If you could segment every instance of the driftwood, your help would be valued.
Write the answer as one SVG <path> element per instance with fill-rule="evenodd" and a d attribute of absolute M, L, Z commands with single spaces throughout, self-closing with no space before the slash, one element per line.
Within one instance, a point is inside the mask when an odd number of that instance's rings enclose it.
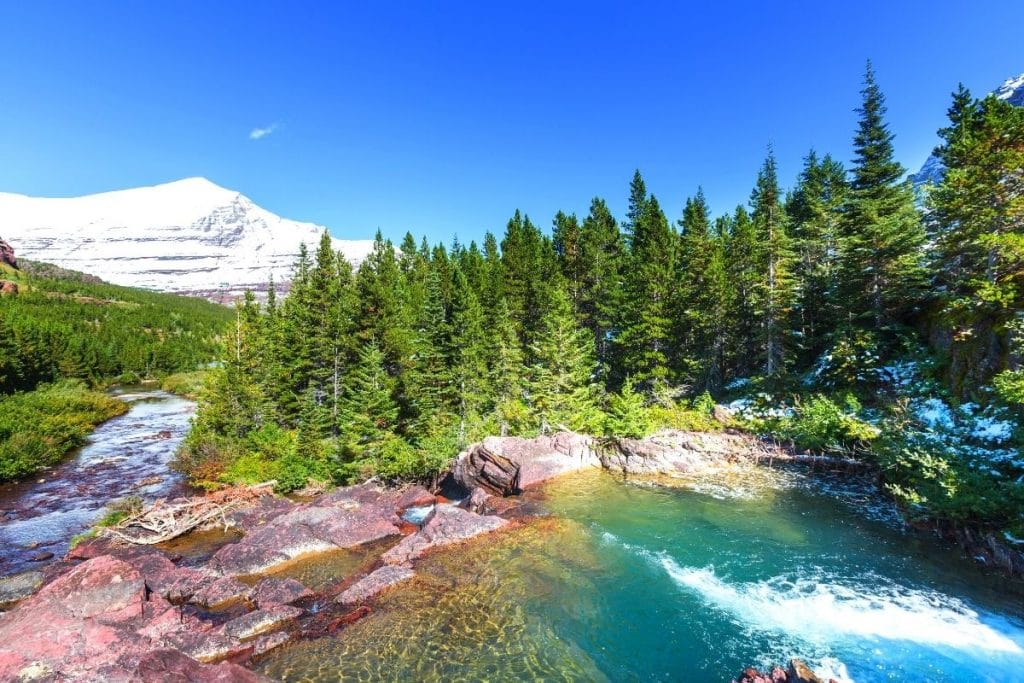
<path fill-rule="evenodd" d="M 159 499 L 146 509 L 123 520 L 115 526 L 104 529 L 103 533 L 128 543 L 150 545 L 167 541 L 196 529 L 212 526 L 219 520 L 226 530 L 230 525 L 225 514 L 271 492 L 275 482 L 268 482 L 252 486 L 223 489 L 201 497 L 169 500 Z"/>

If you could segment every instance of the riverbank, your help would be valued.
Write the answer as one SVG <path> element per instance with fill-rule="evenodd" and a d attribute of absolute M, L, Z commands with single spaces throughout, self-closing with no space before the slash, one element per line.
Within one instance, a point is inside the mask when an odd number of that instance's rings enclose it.
<path fill-rule="evenodd" d="M 188 428 L 195 404 L 152 387 L 140 387 L 116 387 L 103 397 L 117 408 L 118 415 L 102 423 L 84 438 L 84 444 L 37 477 L 0 485 L 0 576 L 27 569 L 38 570 L 65 554 L 72 537 L 86 530 L 102 516 L 107 504 L 132 495 L 145 502 L 169 495 L 179 495 L 186 490 L 181 476 L 168 466 Z"/>
<path fill-rule="evenodd" d="M 0 483 L 25 478 L 57 464 L 71 451 L 82 446 L 96 426 L 129 410 L 125 404 L 102 392 L 91 390 L 82 382 L 66 380 L 52 384 L 41 385 L 34 390 L 0 397 Z"/>
<path fill-rule="evenodd" d="M 194 679 L 252 680 L 239 661 L 276 680 L 337 680 L 339 676 L 436 678 L 560 676 L 578 681 L 635 676 L 719 680 L 743 667 L 802 656 L 826 674 L 829 657 L 840 654 L 845 666 L 869 665 L 878 655 L 858 648 L 865 638 L 897 639 L 909 622 L 919 626 L 907 645 L 884 651 L 914 669 L 935 648 L 963 638 L 970 647 L 1012 658 L 1024 642 L 1016 626 L 995 626 L 999 591 L 979 583 L 966 598 L 964 563 L 943 561 L 934 543 L 906 557 L 908 541 L 891 508 L 859 488 L 787 468 L 757 466 L 758 442 L 743 436 L 675 433 L 598 449 L 584 437 L 565 433 L 539 439 L 490 439 L 460 455 L 447 490 L 454 495 L 461 482 L 488 481 L 492 490 L 476 485 L 459 507 L 419 487 L 393 491 L 368 483 L 294 501 L 264 494 L 222 512 L 213 529 L 155 546 L 118 544 L 110 535 L 87 541 L 47 573 L 47 586 L 0 619 L 0 631 L 33 626 L 41 634 L 0 657 L 12 677 L 32 665 L 73 678 L 94 672 L 130 678 L 155 662 Z M 107 608 L 94 599 L 115 585 L 143 586 Z M 855 624 L 896 622 L 892 629 L 861 631 Z M 147 530 L 129 526 L 119 532 L 144 537 Z M 494 490 L 512 482 L 517 491 L 502 496 Z M 102 647 L 89 640 L 102 623 Z M 518 473 L 501 484 L 511 462 Z M 747 441 L 749 451 L 737 450 L 734 439 Z M 657 632 L 662 646 L 646 640 Z"/>

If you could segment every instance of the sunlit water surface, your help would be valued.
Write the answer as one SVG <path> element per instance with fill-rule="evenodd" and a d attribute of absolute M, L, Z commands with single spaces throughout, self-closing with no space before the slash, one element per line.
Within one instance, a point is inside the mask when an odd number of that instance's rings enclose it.
<path fill-rule="evenodd" d="M 552 516 L 420 561 L 417 580 L 384 596 L 373 615 L 334 636 L 300 643 L 271 653 L 255 666 L 261 673 L 287 681 L 382 680 L 655 680 L 724 681 L 748 665 L 766 666 L 800 656 L 824 675 L 852 681 L 1024 681 L 1024 631 L 1020 591 L 997 577 L 987 577 L 943 545 L 903 533 L 889 507 L 863 487 L 813 480 L 791 473 L 761 470 L 664 485 L 624 483 L 599 472 L 566 478 L 547 486 L 545 503 Z"/>
<path fill-rule="evenodd" d="M 169 469 L 169 464 L 188 429 L 195 406 L 193 402 L 154 388 L 117 388 L 111 393 L 129 404 L 129 411 L 98 426 L 88 438 L 88 443 L 53 468 L 22 482 L 0 486 L 0 575 L 39 565 L 30 558 L 40 550 L 54 553 L 54 559 L 63 556 L 72 537 L 90 527 L 102 514 L 109 503 L 129 495 L 137 495 L 148 501 L 168 495 L 183 487 L 181 476 Z"/>

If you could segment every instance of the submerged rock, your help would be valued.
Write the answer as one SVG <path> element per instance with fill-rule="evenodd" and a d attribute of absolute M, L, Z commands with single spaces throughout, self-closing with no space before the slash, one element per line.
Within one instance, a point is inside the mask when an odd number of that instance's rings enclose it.
<path fill-rule="evenodd" d="M 312 597 L 314 593 L 297 580 L 289 578 L 267 578 L 260 581 L 252 591 L 251 598 L 260 609 L 276 605 L 286 605 L 308 597 Z"/>
<path fill-rule="evenodd" d="M 383 561 L 390 565 L 402 565 L 411 562 L 433 548 L 451 544 L 493 531 L 507 525 L 507 521 L 498 517 L 481 515 L 450 505 L 438 505 L 428 517 L 422 528 L 416 533 L 406 537 L 382 556 Z"/>
<path fill-rule="evenodd" d="M 392 586 L 413 578 L 415 574 L 411 568 L 404 566 L 385 565 L 371 573 L 354 584 L 336 598 L 336 602 L 343 604 L 355 605 L 375 597 Z"/>
<path fill-rule="evenodd" d="M 279 629 L 305 612 L 300 608 L 284 605 L 275 605 L 267 608 L 257 610 L 228 621 L 223 628 L 224 634 L 230 638 L 238 640 L 246 640 L 266 632 Z"/>
<path fill-rule="evenodd" d="M 0 609 L 5 609 L 30 595 L 42 585 L 44 577 L 40 571 L 27 571 L 0 578 Z"/>
<path fill-rule="evenodd" d="M 201 663 L 176 650 L 168 648 L 150 651 L 141 657 L 135 671 L 135 679 L 141 683 L 259 683 L 271 680 L 237 665 L 226 662 L 214 665 Z"/>

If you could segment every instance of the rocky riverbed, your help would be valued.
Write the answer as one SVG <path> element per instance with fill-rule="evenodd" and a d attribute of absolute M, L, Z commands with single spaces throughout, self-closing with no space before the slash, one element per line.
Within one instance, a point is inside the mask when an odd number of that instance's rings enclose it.
<path fill-rule="evenodd" d="M 760 443 L 739 435 L 665 432 L 648 439 L 605 442 L 569 432 L 534 439 L 492 438 L 471 447 L 457 458 L 446 487 L 465 493 L 459 506 L 419 486 L 392 490 L 373 482 L 321 494 L 301 503 L 268 494 L 226 514 L 215 524 L 233 530 L 199 554 L 182 553 L 183 542 L 151 546 L 127 544 L 107 534 L 82 543 L 31 583 L 7 580 L 8 598 L 25 598 L 0 618 L 0 679 L 40 679 L 165 680 L 176 676 L 185 680 L 258 680 L 239 664 L 296 639 L 332 633 L 372 613 L 375 599 L 389 588 L 416 579 L 416 563 L 427 553 L 442 552 L 475 537 L 514 527 L 533 510 L 528 499 L 505 498 L 559 475 L 588 468 L 608 468 L 621 474 L 672 475 L 764 454 Z M 288 569 L 310 557 L 350 552 L 373 547 L 356 567 L 314 589 L 287 575 Z"/>

